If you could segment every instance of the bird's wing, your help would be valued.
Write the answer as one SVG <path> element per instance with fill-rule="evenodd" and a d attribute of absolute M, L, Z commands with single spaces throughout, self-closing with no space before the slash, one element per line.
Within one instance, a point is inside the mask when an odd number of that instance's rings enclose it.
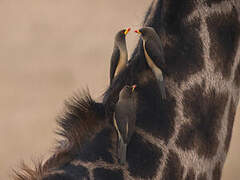
<path fill-rule="evenodd" d="M 130 131 L 132 131 L 132 127 L 130 127 L 131 125 L 131 121 L 134 121 L 133 116 L 132 108 L 128 101 L 123 103 L 121 102 L 122 103 L 117 103 L 115 109 L 115 118 L 117 127 L 122 137 L 125 142 L 128 140 L 129 132 Z"/>
<path fill-rule="evenodd" d="M 153 41 L 154 40 L 147 40 L 145 43 L 145 48 L 148 54 L 155 64 L 159 68 L 163 69 L 165 66 L 165 61 L 163 51 L 161 47 L 158 43 Z"/>
<path fill-rule="evenodd" d="M 110 84 L 112 84 L 112 83 L 116 69 L 118 65 L 120 56 L 120 51 L 116 46 L 113 51 L 111 59 L 110 72 Z"/>

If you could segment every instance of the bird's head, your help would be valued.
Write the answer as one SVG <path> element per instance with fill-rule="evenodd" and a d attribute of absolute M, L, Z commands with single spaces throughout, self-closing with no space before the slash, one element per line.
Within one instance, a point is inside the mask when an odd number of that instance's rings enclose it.
<path fill-rule="evenodd" d="M 133 93 L 137 86 L 136 85 L 135 83 L 133 86 L 132 84 L 132 93 Z"/>
<path fill-rule="evenodd" d="M 120 99 L 130 98 L 133 94 L 134 93 L 137 86 L 135 85 L 137 84 L 130 86 L 129 85 L 125 85 L 122 90 L 121 90 L 119 95 Z"/>
<path fill-rule="evenodd" d="M 149 27 L 144 27 L 138 30 L 135 30 L 135 33 L 139 34 L 143 39 L 148 39 L 155 36 L 157 34 L 155 30 L 153 29 L 155 28 Z"/>
<path fill-rule="evenodd" d="M 125 41 L 126 36 L 129 32 L 131 29 L 129 28 L 121 30 L 116 34 L 115 40 L 118 42 Z"/>

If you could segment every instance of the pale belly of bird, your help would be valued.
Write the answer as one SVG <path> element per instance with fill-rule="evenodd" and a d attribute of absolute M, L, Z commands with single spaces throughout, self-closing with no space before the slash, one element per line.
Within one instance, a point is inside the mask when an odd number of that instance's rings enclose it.
<path fill-rule="evenodd" d="M 118 65 L 115 72 L 114 77 L 118 75 L 119 74 L 121 70 L 125 68 L 127 63 L 127 55 L 125 54 L 120 54 L 119 64 Z"/>
<path fill-rule="evenodd" d="M 146 59 L 147 63 L 152 70 L 153 72 L 156 76 L 162 78 L 159 80 L 163 80 L 162 72 L 154 63 L 148 54 L 145 48 L 145 42 L 143 42 L 144 48 L 144 52 Z"/>

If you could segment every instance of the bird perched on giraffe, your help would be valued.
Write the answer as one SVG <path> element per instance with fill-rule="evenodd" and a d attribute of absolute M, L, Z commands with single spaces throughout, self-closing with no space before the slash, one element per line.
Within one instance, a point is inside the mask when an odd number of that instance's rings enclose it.
<path fill-rule="evenodd" d="M 126 43 L 126 36 L 131 29 L 129 27 L 128 29 L 124 29 L 118 32 L 115 36 L 113 52 L 111 57 L 110 70 L 110 83 L 111 85 L 113 81 L 116 76 L 127 66 L 128 58 L 128 53 Z"/>
<path fill-rule="evenodd" d="M 140 29 L 135 31 L 136 33 L 140 34 L 141 37 L 143 41 L 143 45 L 145 58 L 148 65 L 151 69 L 153 73 L 154 74 L 160 89 L 162 99 L 166 99 L 166 93 L 164 80 L 163 75 L 163 69 L 165 66 L 165 60 L 162 45 L 159 37 L 155 30 L 151 27 L 144 27 Z"/>
<path fill-rule="evenodd" d="M 118 103 L 117 101 L 114 114 L 113 116 L 114 126 L 117 132 L 118 138 L 117 148 L 117 152 L 120 164 L 125 164 L 126 160 L 127 146 L 130 141 L 132 136 L 135 131 L 136 114 L 137 104 L 137 94 L 135 90 L 136 86 L 137 85 L 129 86 L 127 85 L 123 87 L 124 88 L 120 91 Z"/>
<path fill-rule="evenodd" d="M 130 28 L 126 28 L 128 29 L 123 29 L 117 32 L 114 39 L 114 45 L 112 54 L 110 62 L 110 86 L 111 86 L 114 80 L 119 73 L 125 68 L 126 68 L 128 61 L 128 54 L 126 42 L 126 37 L 129 32 L 132 29 Z M 114 104 L 118 101 L 119 95 L 117 94 L 114 98 Z M 106 94 L 104 95 L 103 104 L 107 103 L 106 102 Z M 113 113 L 109 113 L 111 114 Z M 111 116 L 113 115 L 109 115 Z"/>

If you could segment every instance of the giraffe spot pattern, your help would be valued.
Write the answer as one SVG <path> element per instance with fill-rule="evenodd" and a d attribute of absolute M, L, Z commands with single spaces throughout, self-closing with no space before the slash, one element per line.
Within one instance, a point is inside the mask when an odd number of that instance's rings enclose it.
<path fill-rule="evenodd" d="M 103 168 L 97 168 L 93 170 L 94 178 L 94 179 L 99 180 L 109 180 L 107 179 L 111 180 L 109 179 L 116 180 L 123 180 L 123 175 L 122 170 L 117 169 L 111 170 Z"/>
<path fill-rule="evenodd" d="M 164 46 L 164 50 L 166 61 L 167 72 L 171 75 L 168 76 L 172 78 L 178 83 L 186 80 L 189 76 L 198 72 L 202 70 L 204 66 L 203 52 L 203 48 L 202 42 L 199 35 L 200 24 L 200 20 L 196 19 L 191 23 L 186 23 L 182 22 L 179 26 L 181 27 L 174 27 L 176 31 L 171 34 L 167 29 L 166 37 L 168 43 Z"/>
<path fill-rule="evenodd" d="M 175 110 L 176 102 L 174 98 L 168 92 L 166 88 L 167 98 L 164 102 L 161 99 L 160 91 L 156 82 L 154 81 L 149 81 L 148 84 L 139 87 L 138 92 L 138 98 L 139 96 L 137 111 L 137 115 L 136 126 L 141 128 L 145 130 L 146 132 L 150 132 L 153 136 L 158 137 L 160 137 L 166 141 L 166 144 L 171 136 L 172 136 L 174 127 L 174 118 L 176 113 Z"/>
<path fill-rule="evenodd" d="M 203 174 L 199 174 L 197 180 L 207 180 L 207 176 L 206 173 L 201 173 Z"/>
<path fill-rule="evenodd" d="M 63 173 L 59 174 L 60 173 L 57 173 L 48 175 L 47 176 L 42 178 L 42 180 L 57 180 L 55 179 L 60 180 L 77 180 L 75 179 L 71 176 L 71 175 Z M 85 180 L 90 180 L 88 179 L 87 179 Z"/>
<path fill-rule="evenodd" d="M 80 178 L 86 180 L 90 180 L 89 173 L 87 169 L 87 168 L 84 167 L 80 165 L 75 165 L 70 164 L 63 166 L 63 167 L 59 169 L 62 170 L 65 172 L 63 176 L 67 176 L 71 179 L 78 179 Z"/>
<path fill-rule="evenodd" d="M 190 75 L 198 72 L 204 67 L 202 43 L 200 37 L 199 38 L 200 21 L 201 20 L 197 19 L 191 23 L 188 23 L 184 21 L 187 16 L 193 11 L 196 6 L 196 0 L 184 0 L 184 2 L 176 0 L 172 1 L 166 2 L 167 9 L 164 18 L 165 25 L 166 29 L 165 28 L 166 33 L 164 36 L 166 42 L 167 42 L 164 46 L 164 50 L 168 72 L 177 82 L 186 80 L 189 74 Z"/>
<path fill-rule="evenodd" d="M 196 132 L 195 131 L 193 126 L 188 124 L 184 124 L 181 128 L 180 132 L 179 133 L 178 138 L 176 142 L 177 146 L 181 147 L 184 150 L 189 150 L 193 148 L 194 146 L 194 137 Z"/>
<path fill-rule="evenodd" d="M 221 180 L 221 174 L 222 168 L 220 163 L 217 163 L 216 167 L 214 168 L 212 176 L 212 180 Z"/>
<path fill-rule="evenodd" d="M 226 93 L 216 93 L 216 89 L 209 89 L 205 93 L 202 88 L 199 84 L 195 84 L 191 89 L 187 90 L 183 94 L 183 111 L 186 118 L 190 119 L 190 123 L 187 123 L 183 125 L 179 132 L 179 134 L 176 142 L 177 146 L 184 150 L 195 149 L 199 156 L 207 158 L 212 158 L 215 154 L 217 150 L 219 143 L 217 136 L 218 131 L 220 127 L 221 121 L 222 116 L 227 102 L 228 96 Z"/>
<path fill-rule="evenodd" d="M 183 176 L 184 167 L 181 164 L 180 160 L 178 156 L 175 152 L 171 151 L 170 151 L 167 159 L 166 166 L 163 172 L 163 178 L 161 179 L 166 180 L 182 180 Z"/>
<path fill-rule="evenodd" d="M 228 117 L 227 133 L 225 141 L 225 151 L 227 152 L 229 148 L 232 135 L 232 131 L 235 115 L 237 106 L 236 108 L 236 105 L 234 103 L 233 98 L 231 98 L 230 107 Z"/>
<path fill-rule="evenodd" d="M 227 14 L 215 14 L 210 17 L 209 16 L 206 20 L 209 32 L 210 42 L 210 58 L 213 62 L 215 65 L 215 71 L 220 72 L 221 72 L 226 79 L 230 79 L 229 78 L 231 74 L 231 69 L 233 65 L 235 56 L 237 51 L 238 43 L 240 32 L 240 25 L 238 20 L 238 16 L 237 12 L 235 8 L 233 8 L 231 12 Z"/>
<path fill-rule="evenodd" d="M 152 20 L 148 25 L 153 27 L 157 30 L 161 30 L 163 26 L 163 21 L 164 23 L 164 25 L 168 27 L 166 28 L 172 32 L 174 29 L 175 28 L 180 26 L 182 20 L 194 10 L 196 6 L 196 0 L 184 0 L 180 1 L 176 0 L 172 0 L 170 1 L 158 1 L 156 5 L 155 12 Z"/>
<path fill-rule="evenodd" d="M 112 148 L 112 144 L 111 135 L 113 131 L 109 128 L 105 128 L 94 137 L 91 141 L 86 143 L 81 149 L 81 150 L 78 155 L 78 159 L 79 159 L 86 162 L 94 162 L 100 159 L 104 161 L 109 163 L 113 163 L 113 158 L 110 152 L 108 151 Z"/>
<path fill-rule="evenodd" d="M 128 146 L 127 155 L 126 160 L 127 158 L 128 165 L 128 169 L 132 177 L 133 176 L 139 178 L 147 178 L 151 179 L 155 176 L 162 157 L 162 153 L 161 149 L 160 149 L 154 145 L 148 142 L 143 140 L 143 139 L 139 134 L 135 133 L 132 137 L 132 138 Z"/>
<path fill-rule="evenodd" d="M 185 180 L 195 180 L 195 174 L 193 169 L 191 168 L 188 172 L 186 177 Z"/>
<path fill-rule="evenodd" d="M 235 72 L 234 78 L 234 82 L 237 87 L 240 87 L 240 64 L 238 64 L 238 65 Z"/>
<path fill-rule="evenodd" d="M 153 19 L 148 24 L 148 26 L 152 26 L 156 30 L 160 37 L 163 43 L 164 52 L 166 61 L 166 70 L 170 76 L 177 82 L 181 82 L 187 79 L 189 75 L 194 74 L 202 70 L 204 66 L 202 42 L 199 36 L 200 20 L 198 19 L 188 24 L 185 20 L 188 15 L 196 8 L 197 0 L 185 0 L 181 1 L 177 0 L 173 0 L 171 1 L 158 1 Z M 162 11 L 164 13 L 158 13 Z"/>
<path fill-rule="evenodd" d="M 214 4 L 224 2 L 226 0 L 207 0 L 206 2 L 209 7 L 210 7 Z"/>
<path fill-rule="evenodd" d="M 184 19 L 195 9 L 197 4 L 197 0 L 184 0 L 180 1 L 176 0 L 170 0 L 172 1 L 167 1 L 163 2 L 166 10 L 164 16 L 164 22 L 166 22 L 167 29 L 171 31 L 177 31 L 172 28 L 179 28 L 182 21 Z M 158 13 L 160 11 L 161 13 L 162 9 L 156 12 Z M 157 22 L 157 20 L 154 21 Z"/>

